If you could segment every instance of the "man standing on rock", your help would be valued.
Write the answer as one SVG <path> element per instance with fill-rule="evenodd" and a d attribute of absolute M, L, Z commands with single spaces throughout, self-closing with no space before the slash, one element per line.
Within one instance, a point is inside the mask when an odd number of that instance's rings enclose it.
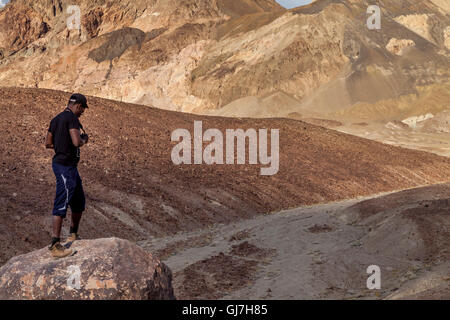
<path fill-rule="evenodd" d="M 80 133 L 81 125 L 78 119 L 88 107 L 86 97 L 81 94 L 73 94 L 70 98 L 66 109 L 51 120 L 45 141 L 46 148 L 54 149 L 55 153 L 52 162 L 52 168 L 56 178 L 56 194 L 54 202 L 53 214 L 53 218 L 52 222 L 53 226 L 52 244 L 49 248 L 53 257 L 62 258 L 72 254 L 74 250 L 65 248 L 60 242 L 62 223 L 66 216 L 68 205 L 71 209 L 71 219 L 70 236 L 67 240 L 71 242 L 79 239 L 78 234 L 78 229 L 82 214 L 85 209 L 85 197 L 80 176 L 77 167 L 80 157 L 80 148 L 88 142 L 88 136 Z"/>

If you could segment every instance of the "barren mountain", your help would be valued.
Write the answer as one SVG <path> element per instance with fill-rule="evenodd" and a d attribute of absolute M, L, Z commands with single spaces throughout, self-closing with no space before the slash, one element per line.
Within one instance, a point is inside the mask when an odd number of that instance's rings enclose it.
<path fill-rule="evenodd" d="M 186 1 L 166 0 L 116 1 L 14 0 L 0 11 L 0 85 L 48 88 L 70 91 L 76 90 L 93 95 L 131 102 L 145 102 L 167 109 L 190 109 L 182 106 L 192 100 L 188 82 L 189 74 L 203 54 L 206 46 L 214 39 L 217 27 L 226 21 L 244 15 L 268 12 L 282 9 L 274 0 L 230 0 L 222 1 L 190 0 Z M 79 5 L 81 16 L 81 30 L 68 30 L 67 21 L 72 21 L 73 14 L 67 11 L 70 5 Z M 201 99 L 194 100 L 199 107 Z"/>
<path fill-rule="evenodd" d="M 350 0 L 319 0 L 307 6 L 289 10 L 283 9 L 272 0 L 195 0 L 181 1 L 170 0 L 110 1 L 14 0 L 0 12 L 0 44 L 3 58 L 0 62 L 0 85 L 48 88 L 66 91 L 79 91 L 96 96 L 154 106 L 159 108 L 192 112 L 209 112 L 233 103 L 235 115 L 258 116 L 286 116 L 294 111 L 309 117 L 308 111 L 323 113 L 342 110 L 359 102 L 370 103 L 416 93 L 417 87 L 449 82 L 449 11 L 445 1 L 430 0 L 420 1 L 390 0 L 381 2 L 382 25 L 380 30 L 369 30 L 365 24 L 369 16 L 366 12 L 372 1 Z M 70 16 L 65 9 L 73 2 L 80 5 L 82 15 L 81 30 L 68 31 L 66 23 Z M 272 102 L 269 111 L 247 106 L 243 98 L 252 101 L 274 95 L 284 97 Z"/>
<path fill-rule="evenodd" d="M 115 236 L 132 240 L 142 240 L 206 227 L 216 223 L 226 223 L 301 205 L 333 201 L 365 195 L 446 181 L 450 181 L 450 159 L 423 152 L 399 148 L 356 137 L 294 120 L 280 119 L 242 119 L 199 116 L 90 97 L 90 107 L 80 120 L 91 137 L 89 145 L 82 148 L 82 161 L 79 166 L 85 189 L 88 205 L 81 235 L 88 238 Z M 52 151 L 44 149 L 43 140 L 51 118 L 62 110 L 70 95 L 63 92 L 41 89 L 1 88 L 0 92 L 1 128 L 3 142 L 0 146 L 0 193 L 2 222 L 0 226 L 1 263 L 16 254 L 43 247 L 50 239 L 51 211 L 55 185 L 51 165 Z M 173 165 L 170 152 L 176 143 L 170 141 L 172 130 L 183 128 L 192 131 L 194 120 L 203 120 L 203 128 L 233 129 L 264 128 L 280 130 L 280 171 L 274 176 L 260 176 L 260 165 Z"/>

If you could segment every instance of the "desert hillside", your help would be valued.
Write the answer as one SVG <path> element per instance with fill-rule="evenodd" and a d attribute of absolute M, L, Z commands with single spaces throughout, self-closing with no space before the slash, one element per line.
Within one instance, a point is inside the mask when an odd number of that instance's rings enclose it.
<path fill-rule="evenodd" d="M 0 132 L 0 277 L 0 297 L 29 299 L 157 297 L 195 299 L 449 299 L 450 187 L 450 8 L 449 0 L 315 0 L 311 4 L 287 10 L 273 0 L 12 0 L 0 10 Z M 50 239 L 55 180 L 51 167 L 53 151 L 44 148 L 44 139 L 51 119 L 64 109 L 72 92 L 88 95 L 89 107 L 80 119 L 91 139 L 81 150 L 79 169 L 88 202 L 79 233 L 84 241 L 74 242 L 80 252 L 56 263 L 46 254 Z M 255 129 L 256 152 L 246 149 L 244 164 L 175 164 L 171 158 L 178 142 L 170 140 L 179 128 L 191 135 L 192 144 L 182 151 L 197 163 L 205 148 L 217 159 L 223 151 L 209 144 L 207 129 L 215 129 L 214 144 L 224 136 L 223 162 L 240 160 L 240 155 L 228 154 L 227 130 Z M 107 289 L 95 296 L 88 291 L 70 292 L 61 287 L 50 295 L 60 267 L 83 261 L 89 265 L 83 279 L 88 289 Z M 375 264 L 382 269 L 382 288 L 368 290 L 366 267 Z M 279 132 L 279 162 L 263 165 L 264 129 L 268 129 L 267 154 L 277 158 L 272 133 Z M 368 7 L 377 3 L 381 11 L 380 29 L 368 28 Z M 67 22 L 76 22 L 76 11 L 67 12 L 74 5 L 80 9 L 80 27 L 69 27 Z M 88 276 L 99 269 L 108 271 L 100 282 Z M 135 260 L 141 263 L 143 272 L 129 271 Z M 268 167 L 276 168 L 273 175 L 261 174 Z M 65 220 L 62 237 L 67 237 L 69 225 Z M 259 164 L 248 164 L 254 154 Z M 155 284 L 164 289 L 154 293 Z"/>
<path fill-rule="evenodd" d="M 283 119 L 243 119 L 199 116 L 97 98 L 89 97 L 90 107 L 80 120 L 91 137 L 89 145 L 82 148 L 82 160 L 79 167 L 87 195 L 88 207 L 82 233 L 85 238 L 94 238 L 115 236 L 131 240 L 140 240 L 172 234 L 182 231 L 188 232 L 217 223 L 228 223 L 257 215 L 308 204 L 321 203 L 450 180 L 450 159 L 423 152 L 399 148 L 341 133 L 300 121 Z M 51 165 L 52 151 L 44 149 L 43 140 L 51 118 L 64 109 L 70 93 L 40 89 L 0 88 L 0 110 L 2 114 L 0 126 L 4 141 L 0 147 L 0 193 L 2 222 L 0 226 L 1 263 L 14 255 L 45 246 L 50 238 L 51 212 L 55 186 Z M 171 142 L 171 132 L 179 127 L 192 131 L 194 120 L 203 120 L 203 128 L 234 129 L 263 128 L 280 130 L 280 165 L 278 174 L 270 176 L 260 176 L 260 165 L 174 165 L 171 160 L 171 150 L 176 143 Z"/>

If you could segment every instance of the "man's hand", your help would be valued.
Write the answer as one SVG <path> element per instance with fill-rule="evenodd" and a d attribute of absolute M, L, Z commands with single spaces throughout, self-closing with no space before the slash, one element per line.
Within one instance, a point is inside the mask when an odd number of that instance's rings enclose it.
<path fill-rule="evenodd" d="M 82 147 L 85 143 L 81 136 L 80 131 L 79 129 L 71 129 L 69 130 L 72 142 L 75 147 Z"/>
<path fill-rule="evenodd" d="M 54 148 L 53 141 L 53 137 L 51 133 L 52 132 L 47 132 L 47 135 L 45 141 L 45 147 L 48 149 L 52 149 Z"/>
<path fill-rule="evenodd" d="M 87 144 L 89 139 L 89 136 L 88 135 L 83 133 L 82 135 L 81 133 L 81 138 L 84 142 L 84 144 Z"/>

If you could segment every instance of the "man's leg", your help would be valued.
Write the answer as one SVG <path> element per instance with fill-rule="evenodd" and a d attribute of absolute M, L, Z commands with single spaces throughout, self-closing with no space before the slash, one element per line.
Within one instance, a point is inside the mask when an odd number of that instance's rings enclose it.
<path fill-rule="evenodd" d="M 71 216 L 71 220 L 70 233 L 78 233 L 78 229 L 82 215 L 82 212 L 72 212 Z"/>
<path fill-rule="evenodd" d="M 60 239 L 61 235 L 61 231 L 63 219 L 61 216 L 56 216 L 54 215 L 52 219 L 53 227 L 53 233 L 52 237 L 58 239 Z"/>
<path fill-rule="evenodd" d="M 70 200 L 69 204 L 72 212 L 71 219 L 70 236 L 68 240 L 72 242 L 79 239 L 78 232 L 79 226 L 83 211 L 85 210 L 85 196 L 82 184 L 82 181 L 76 168 L 76 184 L 75 189 L 73 195 Z"/>
<path fill-rule="evenodd" d="M 74 189 L 74 183 L 71 178 L 71 173 L 69 169 L 63 166 L 53 163 L 52 166 L 56 179 L 56 191 L 54 203 L 52 222 L 53 231 L 52 238 L 52 243 L 50 248 L 52 256 L 56 258 L 63 258 L 73 253 L 73 250 L 64 248 L 60 243 L 61 237 L 61 232 L 63 219 L 66 217 L 67 207 Z"/>
<path fill-rule="evenodd" d="M 72 249 L 68 249 L 62 246 L 60 242 L 62 224 L 63 220 L 63 217 L 54 215 L 52 219 L 53 227 L 53 232 L 52 243 L 50 247 L 51 255 L 55 258 L 63 258 L 72 254 L 73 250 Z"/>
<path fill-rule="evenodd" d="M 67 175 L 63 166 L 53 163 L 52 166 L 56 179 L 56 192 L 54 201 L 54 205 L 52 215 L 52 230 L 53 228 L 52 237 L 52 246 L 59 242 L 60 242 L 62 225 L 64 219 L 66 215 L 68 198 L 69 198 L 69 192 L 67 180 Z"/>
<path fill-rule="evenodd" d="M 52 243 L 50 247 L 51 255 L 55 258 L 63 258 L 68 256 L 72 254 L 74 250 L 65 248 L 61 244 L 61 229 L 63 220 L 66 216 L 68 200 L 70 199 L 71 191 L 71 186 L 69 182 L 68 175 L 64 167 L 53 164 L 53 171 L 56 177 L 56 191 L 55 200 L 53 208 L 53 213 L 52 222 L 53 226 Z"/>

